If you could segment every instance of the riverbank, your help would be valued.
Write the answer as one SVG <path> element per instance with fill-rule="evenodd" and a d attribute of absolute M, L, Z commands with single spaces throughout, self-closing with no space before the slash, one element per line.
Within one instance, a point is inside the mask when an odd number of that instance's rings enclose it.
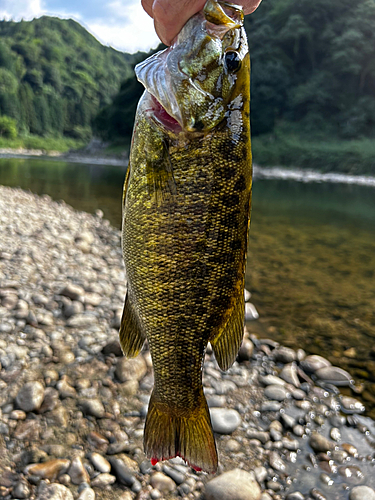
<path fill-rule="evenodd" d="M 285 348 L 271 340 L 257 337 L 250 322 L 238 361 L 227 373 L 220 372 L 212 353 L 208 351 L 204 366 L 203 381 L 217 440 L 220 463 L 217 477 L 195 472 L 178 459 L 152 467 L 143 454 L 142 438 L 147 404 L 153 383 L 152 364 L 147 349 L 135 360 L 123 359 L 117 340 L 125 289 L 125 280 L 120 247 L 120 232 L 103 219 L 100 210 L 94 215 L 75 211 L 64 203 L 59 203 L 18 190 L 0 186 L 0 312 L 1 316 L 0 333 L 0 493 L 3 498 L 53 499 L 116 500 L 172 498 L 230 500 L 237 489 L 248 500 L 301 500 L 307 498 L 356 500 L 375 497 L 374 451 L 375 429 L 373 420 L 359 416 L 365 408 L 356 397 L 351 375 L 321 358 L 309 355 L 297 347 Z"/>

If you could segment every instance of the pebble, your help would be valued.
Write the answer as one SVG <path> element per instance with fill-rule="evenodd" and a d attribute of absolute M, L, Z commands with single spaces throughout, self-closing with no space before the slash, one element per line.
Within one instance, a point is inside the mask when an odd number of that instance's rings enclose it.
<path fill-rule="evenodd" d="M 331 384 L 338 386 L 349 386 L 354 382 L 350 374 L 344 370 L 338 367 L 332 366 L 327 366 L 318 369 L 315 373 L 317 379 L 325 382 Z"/>
<path fill-rule="evenodd" d="M 12 494 L 13 494 L 13 498 L 21 499 L 25 499 L 29 498 L 30 492 L 30 488 L 27 482 L 23 480 L 20 480 L 14 487 Z"/>
<path fill-rule="evenodd" d="M 176 487 L 176 485 L 174 481 L 169 477 L 161 472 L 156 472 L 152 474 L 150 479 L 150 483 L 152 487 L 158 490 L 162 493 L 166 493 L 167 494 L 174 491 Z"/>
<path fill-rule="evenodd" d="M 297 367 L 295 363 L 290 363 L 285 365 L 280 373 L 280 378 L 284 380 L 288 383 L 293 385 L 297 388 L 300 387 L 300 382 L 297 373 Z"/>
<path fill-rule="evenodd" d="M 246 302 L 245 305 L 245 321 L 251 321 L 256 320 L 259 318 L 259 314 L 254 305 L 255 304 L 249 303 L 251 302 Z"/>
<path fill-rule="evenodd" d="M 122 459 L 115 458 L 111 458 L 109 461 L 112 467 L 112 471 L 116 476 L 120 483 L 124 484 L 126 486 L 130 487 L 134 484 L 135 478 L 132 472 L 125 464 Z"/>
<path fill-rule="evenodd" d="M 111 470 L 111 465 L 101 454 L 94 452 L 90 454 L 90 460 L 94 466 L 99 472 L 104 473 L 109 473 Z"/>
<path fill-rule="evenodd" d="M 116 476 L 114 476 L 108 473 L 102 473 L 97 476 L 91 482 L 91 486 L 93 487 L 104 488 L 107 486 L 114 484 L 116 481 Z"/>
<path fill-rule="evenodd" d="M 279 401 L 283 401 L 287 398 L 289 398 L 291 394 L 290 393 L 286 388 L 280 385 L 270 385 L 266 387 L 264 391 L 264 395 L 271 400 Z"/>
<path fill-rule="evenodd" d="M 230 434 L 234 432 L 242 422 L 240 414 L 236 410 L 232 409 L 220 408 L 210 408 L 210 412 L 211 420 L 213 431 L 222 434 Z"/>
<path fill-rule="evenodd" d="M 335 443 L 329 440 L 320 434 L 316 432 L 314 432 L 311 436 L 309 442 L 310 445 L 312 449 L 316 452 L 324 452 L 329 451 L 334 449 L 335 445 Z"/>
<path fill-rule="evenodd" d="M 331 364 L 328 360 L 321 356 L 317 355 L 308 355 L 300 364 L 301 368 L 308 373 L 314 373 L 318 370 L 325 367 L 331 366 Z"/>
<path fill-rule="evenodd" d="M 167 475 L 178 485 L 182 484 L 184 482 L 185 478 L 184 474 L 166 465 L 163 465 L 163 472 Z"/>
<path fill-rule="evenodd" d="M 359 401 L 354 398 L 347 396 L 343 396 L 340 401 L 341 401 L 341 407 L 342 411 L 348 414 L 361 413 L 365 412 L 365 407 L 362 402 Z"/>
<path fill-rule="evenodd" d="M 22 410 L 26 412 L 31 412 L 39 409 L 43 403 L 44 395 L 44 388 L 42 384 L 37 381 L 32 381 L 34 382 L 29 382 L 24 385 L 17 394 L 16 401 L 17 406 Z"/>
<path fill-rule="evenodd" d="M 66 459 L 53 459 L 46 462 L 38 464 L 31 464 L 26 467 L 24 471 L 26 475 L 30 474 L 39 477 L 39 478 L 52 480 L 56 478 L 60 475 L 67 471 L 70 465 L 70 460 Z"/>
<path fill-rule="evenodd" d="M 49 484 L 42 482 L 39 487 L 37 496 L 35 500 L 75 500 L 70 490 L 66 487 L 60 484 Z"/>
<path fill-rule="evenodd" d="M 85 414 L 93 416 L 97 418 L 103 418 L 105 414 L 105 409 L 102 403 L 99 399 L 83 399 L 78 401 L 78 405 L 82 408 Z"/>
<path fill-rule="evenodd" d="M 286 468 L 285 462 L 284 462 L 276 451 L 271 451 L 269 457 L 269 462 L 271 467 L 275 470 L 279 472 L 283 472 L 287 469 Z"/>
<path fill-rule="evenodd" d="M 147 372 L 147 366 L 143 356 L 139 356 L 135 358 L 129 359 L 124 357 L 119 359 L 118 364 L 117 362 L 115 373 L 117 378 L 122 382 L 129 380 L 135 380 L 139 381 L 144 377 Z"/>
<path fill-rule="evenodd" d="M 93 489 L 89 488 L 85 488 L 80 494 L 77 500 L 95 500 L 96 497 L 95 492 Z"/>
<path fill-rule="evenodd" d="M 83 464 L 81 458 L 77 456 L 72 460 L 68 473 L 71 478 L 72 483 L 78 485 L 84 482 L 88 483 L 90 482 L 90 478 L 88 473 Z"/>
<path fill-rule="evenodd" d="M 297 353 L 292 349 L 287 347 L 281 346 L 273 351 L 273 357 L 276 362 L 280 362 L 286 364 L 291 363 L 297 359 Z"/>
<path fill-rule="evenodd" d="M 260 500 L 261 496 L 261 490 L 253 474 L 240 469 L 234 469 L 224 473 L 210 480 L 206 485 L 205 496 L 205 500 Z"/>
<path fill-rule="evenodd" d="M 334 427 L 330 430 L 330 437 L 335 441 L 340 441 L 341 439 L 341 434 L 339 429 Z"/>
<path fill-rule="evenodd" d="M 375 493 L 374 489 L 367 486 L 355 486 L 351 491 L 349 495 L 349 499 L 352 500 L 375 500 Z"/>

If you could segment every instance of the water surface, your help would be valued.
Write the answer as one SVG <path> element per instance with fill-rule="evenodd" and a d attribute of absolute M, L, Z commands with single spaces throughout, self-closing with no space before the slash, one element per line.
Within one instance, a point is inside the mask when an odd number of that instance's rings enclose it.
<path fill-rule="evenodd" d="M 366 186 L 334 183 L 302 183 L 294 180 L 256 179 L 254 183 L 253 209 L 246 281 L 246 286 L 252 293 L 252 300 L 260 312 L 260 320 L 248 325 L 251 331 L 277 340 L 289 346 L 325 356 L 334 364 L 348 369 L 364 389 L 362 396 L 370 409 L 375 406 L 375 188 Z M 55 200 L 63 199 L 77 209 L 92 212 L 99 208 L 114 226 L 120 227 L 122 186 L 125 173 L 122 167 L 84 165 L 38 159 L 0 159 L 0 184 L 20 187 L 39 194 L 48 194 Z"/>

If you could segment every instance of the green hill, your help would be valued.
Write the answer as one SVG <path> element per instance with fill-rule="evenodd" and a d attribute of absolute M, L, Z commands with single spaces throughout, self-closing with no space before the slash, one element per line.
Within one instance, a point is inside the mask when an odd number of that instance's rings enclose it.
<path fill-rule="evenodd" d="M 91 121 L 97 114 L 100 108 L 108 104 L 119 89 L 121 82 L 132 74 L 132 67 L 136 56 L 123 53 L 102 45 L 76 21 L 44 16 L 29 22 L 0 21 L 0 114 L 16 119 L 19 132 L 35 134 L 42 136 L 66 136 L 83 138 L 91 133 Z"/>
<path fill-rule="evenodd" d="M 266 165 L 281 165 L 344 171 L 356 173 L 375 172 L 375 0 L 278 0 L 264 0 L 256 12 L 246 17 L 245 26 L 248 35 L 252 62 L 251 115 L 254 156 L 255 162 Z M 133 76 L 123 83 L 119 93 L 109 107 L 104 108 L 95 122 L 96 130 L 104 137 L 129 143 L 131 126 L 134 118 L 135 102 L 140 93 Z"/>

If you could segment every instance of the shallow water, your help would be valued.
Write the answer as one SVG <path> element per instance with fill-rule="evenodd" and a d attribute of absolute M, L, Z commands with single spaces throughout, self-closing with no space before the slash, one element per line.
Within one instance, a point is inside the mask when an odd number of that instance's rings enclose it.
<path fill-rule="evenodd" d="M 308 352 L 324 355 L 333 363 L 348 369 L 355 378 L 360 391 L 360 383 L 366 383 L 362 396 L 373 417 L 375 414 L 375 334 L 375 188 L 366 186 L 335 183 L 304 183 L 293 180 L 256 179 L 254 183 L 253 209 L 246 282 L 246 286 L 252 293 L 252 300 L 260 312 L 260 320 L 248 325 L 251 330 L 295 348 L 300 347 Z M 104 216 L 116 226 L 120 227 L 122 186 L 125 173 L 121 167 L 84 165 L 38 159 L 25 160 L 15 159 L 0 159 L 0 184 L 23 187 L 39 194 L 48 194 L 55 200 L 63 199 L 77 209 L 92 212 L 99 208 L 104 211 Z"/>

